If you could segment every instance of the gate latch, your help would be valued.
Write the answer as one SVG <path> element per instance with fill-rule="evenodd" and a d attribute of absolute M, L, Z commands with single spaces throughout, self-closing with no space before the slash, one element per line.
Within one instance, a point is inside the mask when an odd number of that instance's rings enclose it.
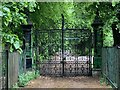
<path fill-rule="evenodd" d="M 60 61 L 60 63 L 61 63 L 64 64 L 62 63 L 66 64 L 68 62 L 64 61 Z"/>
<path fill-rule="evenodd" d="M 66 57 L 65 57 L 61 60 L 66 60 Z"/>
<path fill-rule="evenodd" d="M 66 64 L 66 60 L 65 62 L 66 58 L 63 58 L 62 61 L 59 62 L 61 63 L 64 64 L 62 63 Z"/>

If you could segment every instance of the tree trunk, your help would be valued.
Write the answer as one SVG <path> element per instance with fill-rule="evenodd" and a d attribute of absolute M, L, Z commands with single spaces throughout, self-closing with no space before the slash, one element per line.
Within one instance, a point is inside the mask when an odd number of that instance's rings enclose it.
<path fill-rule="evenodd" d="M 112 25 L 112 30 L 114 42 L 113 46 L 120 46 L 120 35 L 119 30 L 116 25 L 117 25 L 117 22 L 114 22 Z"/>

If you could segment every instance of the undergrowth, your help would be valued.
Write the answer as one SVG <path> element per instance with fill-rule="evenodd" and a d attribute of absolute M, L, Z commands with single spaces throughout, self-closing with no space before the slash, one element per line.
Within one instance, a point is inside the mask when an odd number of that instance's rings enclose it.
<path fill-rule="evenodd" d="M 103 84 L 108 85 L 109 85 L 109 83 L 107 79 L 102 75 L 101 75 L 99 80 L 101 85 L 105 85 Z"/>
<path fill-rule="evenodd" d="M 27 71 L 27 72 L 20 75 L 19 74 L 19 78 L 17 83 L 13 85 L 13 88 L 17 88 L 26 86 L 30 80 L 32 80 L 38 77 L 39 76 L 39 72 L 37 70 L 36 74 L 35 71 Z"/>

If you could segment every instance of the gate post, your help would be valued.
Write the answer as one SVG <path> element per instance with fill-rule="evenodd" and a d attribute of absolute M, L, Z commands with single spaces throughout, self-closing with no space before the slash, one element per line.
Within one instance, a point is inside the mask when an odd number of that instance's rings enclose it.
<path fill-rule="evenodd" d="M 23 44 L 24 42 L 23 49 L 23 50 L 25 54 L 25 58 L 24 61 L 25 59 L 24 66 L 24 71 L 26 71 L 26 69 L 32 69 L 32 47 L 31 49 L 32 45 L 32 44 L 31 40 L 32 42 L 31 37 L 32 26 L 34 25 L 31 24 L 27 24 L 29 25 L 21 25 L 22 29 L 23 29 L 24 37 Z"/>
<path fill-rule="evenodd" d="M 101 55 L 102 57 L 102 51 L 103 41 L 102 36 L 103 38 L 103 32 L 101 28 L 99 27 L 103 26 L 103 23 L 99 16 L 98 7 L 97 10 L 96 14 L 95 19 L 92 25 L 94 32 L 94 53 L 93 66 L 94 69 L 100 69 L 101 68 L 102 60 Z"/>
<path fill-rule="evenodd" d="M 37 34 L 38 36 L 38 31 L 36 30 L 34 34 L 35 34 L 35 63 L 34 61 L 35 65 L 35 76 L 37 74 L 38 66 L 38 38 Z"/>
<path fill-rule="evenodd" d="M 7 43 L 6 42 L 5 47 L 6 59 L 6 64 L 5 62 L 6 70 L 5 69 L 6 77 L 5 75 L 6 79 L 4 80 L 6 80 L 5 82 L 6 86 L 5 84 L 5 89 L 9 90 L 7 89 L 9 89 L 9 77 L 8 73 L 9 75 L 8 67 L 9 69 L 8 65 L 9 53 L 9 44 Z"/>

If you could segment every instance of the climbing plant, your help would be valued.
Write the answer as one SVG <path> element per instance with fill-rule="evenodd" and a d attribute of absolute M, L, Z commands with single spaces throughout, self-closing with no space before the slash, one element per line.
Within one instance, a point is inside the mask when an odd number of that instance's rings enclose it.
<path fill-rule="evenodd" d="M 89 28 L 92 32 L 92 29 L 91 24 L 92 24 L 95 17 L 96 8 L 98 8 L 100 14 L 100 18 L 103 20 L 104 24 L 103 28 L 102 26 L 104 33 L 104 38 L 103 36 L 104 42 L 104 46 L 112 46 L 113 44 L 113 34 L 111 29 L 111 25 L 114 21 L 118 21 L 118 19 L 116 17 L 117 9 L 119 9 L 119 4 L 120 2 L 37 2 L 39 3 L 33 2 L 9 2 L 7 3 L 2 3 L 2 10 L 0 10 L 0 14 L 2 15 L 2 19 L 3 37 L 4 37 L 3 39 L 4 43 L 8 42 L 10 45 L 11 51 L 15 50 L 16 49 L 20 50 L 20 46 L 22 45 L 21 39 L 22 41 L 22 30 L 20 27 L 21 24 L 27 24 L 27 18 L 26 11 L 29 11 L 30 13 L 30 19 L 31 19 L 33 23 L 35 28 L 38 29 L 49 28 L 47 29 L 57 28 L 61 28 L 61 14 L 63 14 L 65 18 L 65 28 Z M 54 38 L 55 39 L 58 38 L 56 35 Z M 119 29 L 119 24 L 117 26 Z M 2 14 L 1 13 L 2 11 Z"/>
<path fill-rule="evenodd" d="M 36 8 L 36 2 L 5 2 L 7 3 L 3 2 L 1 8 L 2 8 L 0 12 L 2 16 L 2 30 L 3 40 L 3 44 L 8 43 L 9 43 L 11 53 L 13 50 L 17 50 L 21 52 L 21 48 L 20 48 L 22 44 L 22 40 L 23 36 L 21 27 L 19 26 L 22 24 L 27 24 L 27 16 L 25 11 L 28 10 L 29 12 L 33 12 L 35 11 L 34 8 Z"/>

